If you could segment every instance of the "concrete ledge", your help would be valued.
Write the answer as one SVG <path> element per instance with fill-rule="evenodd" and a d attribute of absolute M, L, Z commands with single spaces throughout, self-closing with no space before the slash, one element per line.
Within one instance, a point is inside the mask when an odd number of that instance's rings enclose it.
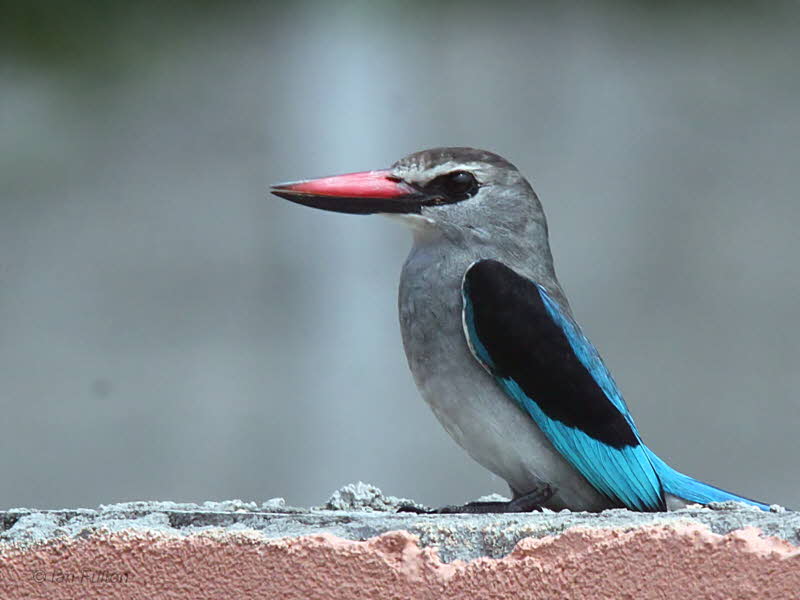
<path fill-rule="evenodd" d="M 401 500 L 384 496 L 375 487 L 356 484 L 337 491 L 325 507 L 310 509 L 287 508 L 279 498 L 259 505 L 237 501 L 198 505 L 163 502 L 137 502 L 87 509 L 44 511 L 17 509 L 0 513 L 0 586 L 2 597 L 61 598 L 396 598 L 667 598 L 800 598 L 800 516 L 778 508 L 768 513 L 731 504 L 648 515 L 616 509 L 599 514 L 551 512 L 529 514 L 423 516 L 392 512 Z"/>

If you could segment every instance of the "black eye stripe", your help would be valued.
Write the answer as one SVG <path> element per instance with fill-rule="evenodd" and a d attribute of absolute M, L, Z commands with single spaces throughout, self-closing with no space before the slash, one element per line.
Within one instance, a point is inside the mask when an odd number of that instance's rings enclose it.
<path fill-rule="evenodd" d="M 422 203 L 426 205 L 438 205 L 459 202 L 472 196 L 478 191 L 479 183 L 472 173 L 461 170 L 457 170 L 436 177 L 424 186 L 423 190 L 431 199 Z"/>

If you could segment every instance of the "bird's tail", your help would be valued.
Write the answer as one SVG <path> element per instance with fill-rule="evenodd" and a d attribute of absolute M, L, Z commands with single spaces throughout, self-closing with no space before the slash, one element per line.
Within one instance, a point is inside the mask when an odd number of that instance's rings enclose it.
<path fill-rule="evenodd" d="M 666 492 L 680 498 L 699 504 L 707 504 L 713 502 L 733 501 L 746 503 L 765 511 L 770 511 L 770 506 L 761 502 L 742 497 L 694 479 L 673 469 L 651 451 L 646 449 L 649 457 L 659 477 Z"/>

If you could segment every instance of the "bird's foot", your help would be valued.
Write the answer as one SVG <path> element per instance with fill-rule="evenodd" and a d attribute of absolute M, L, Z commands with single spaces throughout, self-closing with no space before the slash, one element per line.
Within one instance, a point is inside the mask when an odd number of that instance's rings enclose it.
<path fill-rule="evenodd" d="M 531 512 L 541 510 L 544 504 L 554 495 L 555 491 L 549 484 L 545 484 L 522 496 L 506 502 L 498 501 L 482 501 L 470 502 L 463 505 L 454 505 L 446 506 L 436 509 L 429 509 L 411 505 L 403 505 L 398 508 L 398 512 L 409 512 L 419 514 L 475 514 Z"/>

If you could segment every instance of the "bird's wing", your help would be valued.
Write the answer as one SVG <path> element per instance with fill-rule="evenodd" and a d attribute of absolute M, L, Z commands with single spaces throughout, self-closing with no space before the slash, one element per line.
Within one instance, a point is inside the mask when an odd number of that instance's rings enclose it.
<path fill-rule="evenodd" d="M 543 288 L 496 260 L 480 260 L 470 266 L 465 274 L 462 287 L 464 329 L 470 348 L 477 359 L 496 379 L 504 391 L 530 415 L 560 453 L 599 491 L 611 499 L 633 510 L 646 511 L 665 510 L 663 487 L 624 402 L 610 374 L 593 346 L 576 325 Z"/>

